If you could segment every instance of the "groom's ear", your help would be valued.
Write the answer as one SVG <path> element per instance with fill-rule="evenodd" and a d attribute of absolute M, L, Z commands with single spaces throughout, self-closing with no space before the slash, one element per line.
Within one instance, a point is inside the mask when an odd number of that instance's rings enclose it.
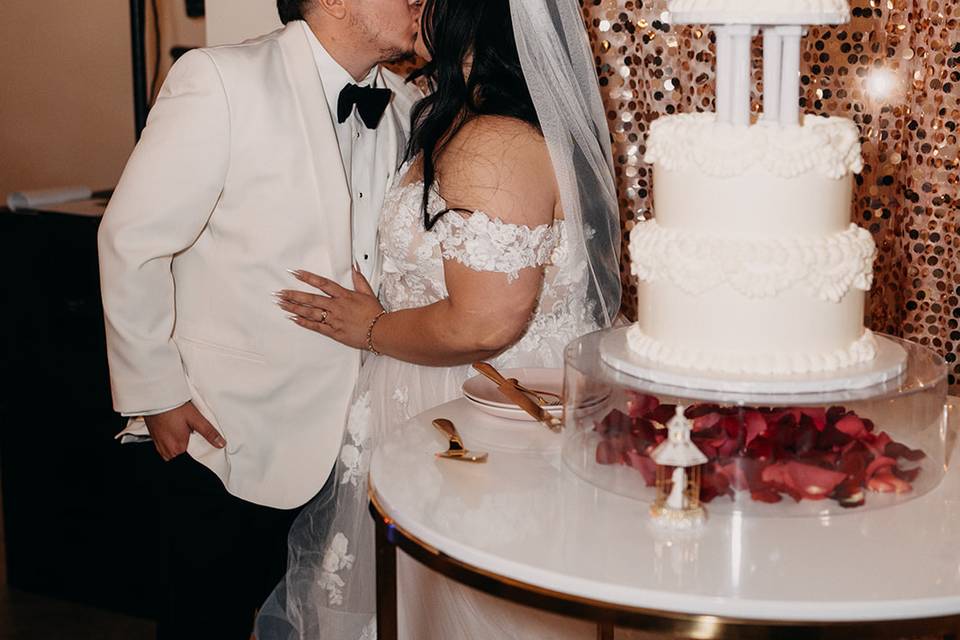
<path fill-rule="evenodd" d="M 347 13 L 347 9 L 344 0 L 314 0 L 310 9 L 311 12 L 316 11 L 321 11 L 336 19 L 343 19 Z"/>

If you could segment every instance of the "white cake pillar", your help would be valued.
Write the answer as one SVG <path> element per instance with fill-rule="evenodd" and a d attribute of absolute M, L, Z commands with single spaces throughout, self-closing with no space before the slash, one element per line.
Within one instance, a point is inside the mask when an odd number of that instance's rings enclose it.
<path fill-rule="evenodd" d="M 782 41 L 782 53 L 780 75 L 780 104 L 779 121 L 782 126 L 796 126 L 800 125 L 799 116 L 799 98 L 800 48 L 803 26 L 781 26 L 775 28 Z"/>
<path fill-rule="evenodd" d="M 733 39 L 727 27 L 717 26 L 715 30 L 716 40 L 716 102 L 717 122 L 732 122 L 734 76 L 733 71 Z"/>
<path fill-rule="evenodd" d="M 751 38 L 755 31 L 753 25 L 723 25 L 714 27 L 717 40 L 717 107 L 718 121 L 747 127 L 750 123 L 751 55 Z"/>
<path fill-rule="evenodd" d="M 767 121 L 777 121 L 780 117 L 780 104 L 782 56 L 782 38 L 775 27 L 764 27 L 763 32 L 763 119 Z"/>

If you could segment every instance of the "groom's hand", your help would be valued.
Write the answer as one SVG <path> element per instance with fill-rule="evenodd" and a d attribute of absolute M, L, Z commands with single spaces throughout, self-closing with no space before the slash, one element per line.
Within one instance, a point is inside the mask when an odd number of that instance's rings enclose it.
<path fill-rule="evenodd" d="M 159 414 L 145 417 L 146 425 L 158 452 L 166 462 L 186 452 L 191 432 L 196 432 L 202 436 L 212 445 L 217 448 L 223 448 L 226 444 L 224 438 L 213 426 L 196 408 L 191 401 L 179 407 Z"/>

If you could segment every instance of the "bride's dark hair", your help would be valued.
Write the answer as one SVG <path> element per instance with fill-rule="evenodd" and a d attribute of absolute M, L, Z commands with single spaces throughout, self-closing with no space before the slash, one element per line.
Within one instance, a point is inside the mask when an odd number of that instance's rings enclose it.
<path fill-rule="evenodd" d="M 426 79 L 431 93 L 415 105 L 412 111 L 412 129 L 406 155 L 409 161 L 421 153 L 424 189 L 422 204 L 425 229 L 429 230 L 447 210 L 431 215 L 428 208 L 429 196 L 436 180 L 436 161 L 447 143 L 470 119 L 483 115 L 494 115 L 514 118 L 540 129 L 536 111 L 524 78 L 514 36 L 509 0 L 426 0 L 423 7 L 420 36 L 432 60 L 410 76 L 409 80 Z M 464 67 L 470 61 L 469 77 L 464 78 Z"/>

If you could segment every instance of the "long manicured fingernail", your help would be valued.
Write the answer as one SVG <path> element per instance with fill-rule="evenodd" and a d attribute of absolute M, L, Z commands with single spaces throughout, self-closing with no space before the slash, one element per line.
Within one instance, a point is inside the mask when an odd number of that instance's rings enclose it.
<path fill-rule="evenodd" d="M 223 448 L 227 445 L 225 440 L 222 436 L 218 436 L 214 442 L 214 445 L 218 448 Z"/>
<path fill-rule="evenodd" d="M 283 290 L 276 290 L 278 291 L 273 291 L 271 295 L 276 298 L 284 298 L 285 296 L 285 291 Z"/>
<path fill-rule="evenodd" d="M 300 274 L 300 270 L 290 269 L 285 270 L 292 275 L 299 278 Z"/>
<path fill-rule="evenodd" d="M 299 316 L 292 314 L 291 314 L 287 316 L 287 319 L 292 320 L 290 321 L 296 322 L 299 320 Z"/>

